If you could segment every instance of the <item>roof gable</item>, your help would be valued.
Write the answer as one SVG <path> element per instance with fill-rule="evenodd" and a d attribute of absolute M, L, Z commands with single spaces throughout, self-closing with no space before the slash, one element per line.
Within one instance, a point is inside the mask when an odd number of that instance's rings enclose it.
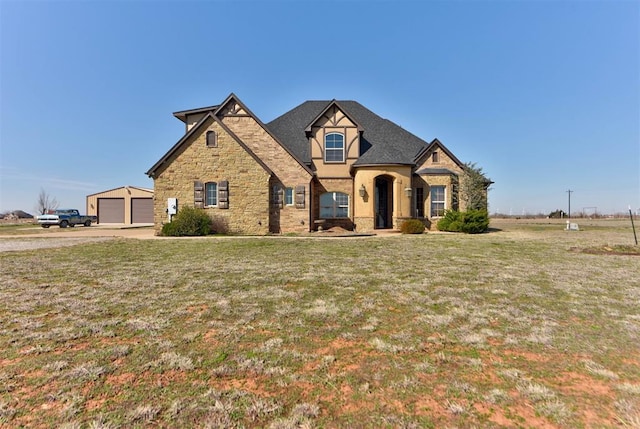
<path fill-rule="evenodd" d="M 306 163 L 310 164 L 309 142 L 306 133 L 315 122 L 329 109 L 333 106 L 338 107 L 361 131 L 360 157 L 353 166 L 366 165 L 394 164 L 413 165 L 417 156 L 422 153 L 428 144 L 423 140 L 394 123 L 377 115 L 356 101 L 342 100 L 314 100 L 305 102 L 270 122 L 266 125 L 280 140 L 287 147 Z"/>
<path fill-rule="evenodd" d="M 344 114 L 347 118 L 350 121 L 357 127 L 358 131 L 363 131 L 362 127 L 345 109 L 341 107 L 339 103 L 335 100 L 330 101 L 326 107 L 306 126 L 304 131 L 308 133 L 312 131 L 312 127 L 322 118 L 325 117 L 328 112 L 334 107 Z M 326 118 L 329 119 L 329 117 Z"/>
<path fill-rule="evenodd" d="M 219 105 L 213 105 L 215 106 L 204 107 L 186 110 L 174 112 L 173 116 L 179 119 L 186 124 L 187 121 L 187 117 L 190 115 L 209 112 L 212 112 L 218 109 Z"/>
<path fill-rule="evenodd" d="M 153 189 L 138 187 L 138 186 L 125 185 L 127 186 L 123 186 L 95 193 L 86 196 L 90 197 L 105 193 L 123 189 L 133 189 L 152 194 L 155 193 Z"/>
<path fill-rule="evenodd" d="M 279 145 L 303 168 L 305 172 L 311 176 L 313 173 L 307 164 L 293 151 L 279 139 L 277 135 L 273 133 L 271 129 L 260 120 L 234 93 L 231 93 L 223 103 L 222 102 L 213 114 L 217 117 L 220 115 L 224 115 L 231 103 L 235 102 L 242 112 L 242 114 L 249 116 Z M 236 108 L 233 108 L 233 114 L 237 113 Z"/>
<path fill-rule="evenodd" d="M 193 127 L 152 167 L 145 173 L 150 177 L 153 177 L 157 174 L 158 170 L 164 166 L 171 156 L 175 154 L 192 136 L 202 133 L 205 124 L 211 121 L 215 122 L 227 133 L 269 174 L 273 173 L 266 164 L 261 159 L 257 157 L 253 151 L 236 136 L 226 125 L 221 122 L 219 118 L 214 115 L 214 112 L 209 112 Z"/>
<path fill-rule="evenodd" d="M 424 156 L 432 151 L 436 148 L 438 148 L 444 152 L 458 167 L 464 169 L 464 165 L 445 145 L 436 138 L 425 148 L 425 150 L 416 157 L 416 162 L 420 164 L 423 160 Z"/>

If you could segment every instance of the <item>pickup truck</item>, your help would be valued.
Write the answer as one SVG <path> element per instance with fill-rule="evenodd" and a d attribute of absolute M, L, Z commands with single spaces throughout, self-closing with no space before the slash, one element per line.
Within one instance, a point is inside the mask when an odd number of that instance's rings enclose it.
<path fill-rule="evenodd" d="M 97 216 L 90 216 L 80 215 L 78 209 L 57 209 L 53 214 L 37 215 L 37 222 L 44 228 L 48 228 L 52 225 L 57 225 L 61 228 L 72 227 L 76 225 L 83 225 L 87 227 L 91 226 L 92 222 L 97 222 Z"/>

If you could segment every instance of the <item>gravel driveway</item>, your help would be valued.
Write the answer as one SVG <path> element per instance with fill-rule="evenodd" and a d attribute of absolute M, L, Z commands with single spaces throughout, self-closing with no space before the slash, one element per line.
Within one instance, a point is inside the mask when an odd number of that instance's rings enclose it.
<path fill-rule="evenodd" d="M 23 234 L 19 235 L 0 235 L 0 252 L 13 251 L 34 250 L 38 249 L 71 246 L 84 243 L 105 241 L 115 239 L 121 237 L 126 238 L 149 239 L 157 238 L 152 228 L 118 228 L 111 226 L 93 226 L 91 227 L 80 227 L 63 229 L 59 228 L 40 229 L 31 227 L 25 228 Z"/>

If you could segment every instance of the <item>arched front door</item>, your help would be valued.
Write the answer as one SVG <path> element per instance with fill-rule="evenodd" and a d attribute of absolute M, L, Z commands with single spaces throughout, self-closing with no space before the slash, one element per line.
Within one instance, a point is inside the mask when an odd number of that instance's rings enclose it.
<path fill-rule="evenodd" d="M 392 222 L 393 198 L 393 178 L 389 176 L 379 176 L 375 178 L 375 196 L 374 201 L 375 221 L 375 228 L 378 229 L 391 228 L 393 224 Z"/>

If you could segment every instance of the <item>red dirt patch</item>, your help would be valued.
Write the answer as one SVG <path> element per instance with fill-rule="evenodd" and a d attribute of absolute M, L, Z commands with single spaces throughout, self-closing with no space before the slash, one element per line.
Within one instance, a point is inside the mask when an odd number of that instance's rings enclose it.
<path fill-rule="evenodd" d="M 503 355 L 510 356 L 522 357 L 528 361 L 535 362 L 542 362 L 544 363 L 550 361 L 550 356 L 538 354 L 530 352 L 522 351 L 509 350 L 505 350 Z"/>
<path fill-rule="evenodd" d="M 105 382 L 106 383 L 116 386 L 120 386 L 131 385 L 136 380 L 137 376 L 132 373 L 122 373 L 124 374 L 112 375 L 113 374 L 107 375 Z"/>

